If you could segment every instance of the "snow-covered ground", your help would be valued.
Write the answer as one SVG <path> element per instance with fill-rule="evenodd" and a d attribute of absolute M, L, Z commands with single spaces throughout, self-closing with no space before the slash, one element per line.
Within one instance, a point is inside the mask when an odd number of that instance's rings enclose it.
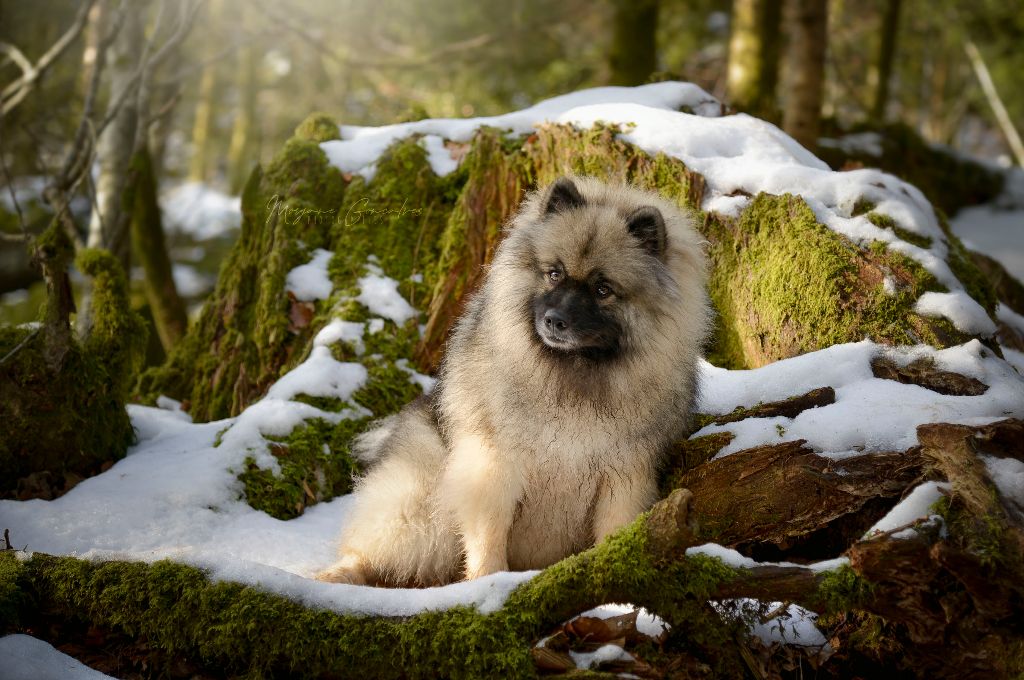
<path fill-rule="evenodd" d="M 139 440 L 123 460 L 54 501 L 0 501 L 0 526 L 10 529 L 12 543 L 36 551 L 100 560 L 173 560 L 205 568 L 213 579 L 239 581 L 309 605 L 339 612 L 400 615 L 470 603 L 485 612 L 498 609 L 514 587 L 532 578 L 535 572 L 496 574 L 470 582 L 419 590 L 373 588 L 317 582 L 310 577 L 333 562 L 336 541 L 352 504 L 348 496 L 315 505 L 295 520 L 280 521 L 246 505 L 237 476 L 249 456 L 266 469 L 277 468 L 265 437 L 285 435 L 302 422 L 316 417 L 333 421 L 370 414 L 350 397 L 368 378 L 362 363 L 336 361 L 328 348 L 338 341 L 350 342 L 360 353 L 363 338 L 384 328 L 384 318 L 403 323 L 419 314 L 398 292 L 398 284 L 371 259 L 361 280 L 358 299 L 374 317 L 364 324 L 335 320 L 320 330 L 310 356 L 237 417 L 210 423 L 193 423 L 171 400 L 161 399 L 162 408 L 128 407 Z M 706 208 L 735 214 L 749 198 L 729 195 L 736 191 L 802 194 L 825 225 L 858 241 L 879 240 L 921 262 L 953 291 L 936 309 L 963 323 L 980 323 L 977 304 L 967 297 L 943 260 L 948 248 L 930 205 L 915 188 L 874 169 L 836 174 L 773 126 L 745 115 L 716 118 L 718 103 L 693 85 L 663 83 L 635 88 L 601 88 L 553 99 L 515 114 L 489 119 L 427 121 L 380 128 L 342 128 L 344 141 L 323 143 L 333 163 L 371 176 L 376 157 L 394 138 L 421 132 L 439 171 L 450 171 L 440 139 L 466 140 L 483 123 L 523 131 L 546 119 L 588 126 L 598 120 L 625 123 L 623 137 L 647 149 L 676 155 L 709 180 Z M 749 371 L 730 371 L 702 363 L 701 412 L 718 413 L 801 394 L 818 387 L 833 386 L 836 403 L 806 411 L 793 418 L 758 418 L 705 428 L 700 434 L 730 430 L 736 437 L 720 456 L 746 447 L 802 438 L 817 452 L 838 460 L 867 452 L 904 450 L 915 443 L 915 426 L 929 422 L 985 423 L 1008 417 L 1024 417 L 1024 379 L 977 341 L 940 351 L 928 347 L 888 348 L 866 341 L 832 347 Z M 990 389 L 976 397 L 943 396 L 921 387 L 874 378 L 869 362 L 880 354 L 899 364 L 930 357 L 941 368 L 977 378 Z M 287 287 L 298 299 L 323 299 L 332 294 L 327 268 L 331 253 L 319 250 L 287 276 Z M 869 199 L 906 229 L 932 238 L 933 246 L 923 250 L 851 213 L 856 200 Z M 879 524 L 885 531 L 928 516 L 930 503 L 919 502 L 938 488 L 920 491 Z M 1024 505 L 1024 470 L 990 462 L 989 468 L 1001 490 Z M 330 414 L 294 398 L 301 393 L 341 399 L 349 407 Z M 814 615 L 793 611 L 790 634 L 817 640 L 805 625 Z M 752 561 L 718 545 L 691 549 L 745 565 Z M 411 379 L 429 388 L 430 380 L 405 365 Z M 838 567 L 842 559 L 816 565 L 823 570 Z M 681 105 L 704 115 L 680 113 Z"/>
<path fill-rule="evenodd" d="M 1024 282 L 1024 206 L 1015 209 L 1003 208 L 991 203 L 967 208 L 956 214 L 950 221 L 950 225 L 955 233 L 969 249 L 985 254 L 997 260 L 1012 275 L 1019 281 Z"/>
<path fill-rule="evenodd" d="M 49 644 L 28 635 L 16 634 L 0 637 L 0 676 L 6 680 L 112 680 L 110 676 L 92 669 L 73 658 L 59 651 Z"/>
<path fill-rule="evenodd" d="M 56 501 L 0 501 L 0 525 L 11 529 L 12 542 L 29 550 L 99 559 L 155 560 L 167 558 L 208 569 L 214 579 L 225 579 L 257 586 L 307 604 L 339 611 L 399 615 L 469 603 L 485 611 L 497 609 L 515 586 L 532 577 L 533 572 L 497 574 L 475 581 L 421 590 L 385 589 L 320 583 L 309 577 L 332 562 L 336 539 L 350 509 L 350 496 L 312 506 L 299 518 L 283 522 L 251 508 L 241 499 L 241 485 L 235 476 L 250 455 L 264 466 L 274 467 L 276 460 L 267 452 L 265 435 L 284 435 L 305 419 L 323 417 L 336 420 L 365 412 L 353 402 L 351 411 L 332 415 L 292 399 L 299 393 L 348 399 L 367 377 L 361 364 L 335 361 L 327 350 L 327 341 L 343 339 L 349 332 L 328 325 L 309 359 L 277 382 L 268 395 L 235 418 L 195 425 L 167 399 L 166 408 L 128 407 L 139 439 L 127 457 L 102 474 L 86 480 Z M 1024 381 L 1006 364 L 975 342 L 940 352 L 923 347 L 896 351 L 866 341 L 837 346 L 749 371 L 728 371 L 703 364 L 701 411 L 724 414 L 737 406 L 799 394 L 826 384 L 836 388 L 837 403 L 807 411 L 794 418 L 758 418 L 709 428 L 705 431 L 732 430 L 738 438 L 722 455 L 741 447 L 804 438 L 821 454 L 840 459 L 864 452 L 902 450 L 915 443 L 914 430 L 922 422 L 943 421 L 981 423 L 1024 414 Z M 920 387 L 874 378 L 870 372 L 870 358 L 883 353 L 903 363 L 928 354 L 940 367 L 954 369 L 988 383 L 988 393 L 971 398 L 938 395 Z M 1007 470 L 1004 480 L 993 467 L 1000 488 L 1024 504 L 1018 470 Z M 893 509 L 899 526 L 928 515 L 927 503 Z M 753 562 L 716 546 L 691 549 L 748 566 Z M 832 561 L 819 568 L 834 568 L 843 562 Z"/>
<path fill-rule="evenodd" d="M 171 233 L 177 232 L 189 234 L 198 241 L 224 236 L 239 229 L 241 224 L 241 199 L 237 196 L 229 196 L 203 183 L 195 182 L 187 182 L 169 188 L 161 192 L 160 203 L 163 214 L 165 229 Z"/>

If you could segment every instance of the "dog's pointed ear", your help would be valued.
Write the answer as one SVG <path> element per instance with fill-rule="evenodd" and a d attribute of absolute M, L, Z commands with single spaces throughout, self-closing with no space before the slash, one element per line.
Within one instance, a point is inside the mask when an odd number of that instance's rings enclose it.
<path fill-rule="evenodd" d="M 560 177 L 549 187 L 544 204 L 544 212 L 545 216 L 584 206 L 585 200 L 572 180 L 567 177 Z"/>
<path fill-rule="evenodd" d="M 661 213 L 655 206 L 645 206 L 635 210 L 627 216 L 626 221 L 628 230 L 633 237 L 637 239 L 647 252 L 656 258 L 662 258 L 665 252 L 667 241 L 665 221 Z"/>

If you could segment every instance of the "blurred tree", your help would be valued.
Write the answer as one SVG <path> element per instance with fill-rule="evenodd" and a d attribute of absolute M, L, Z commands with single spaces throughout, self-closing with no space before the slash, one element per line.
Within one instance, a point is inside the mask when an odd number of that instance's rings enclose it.
<path fill-rule="evenodd" d="M 209 169 L 209 159 L 213 142 L 212 133 L 216 108 L 219 102 L 220 86 L 218 80 L 218 63 L 207 64 L 202 68 L 192 128 L 192 146 L 188 177 L 192 181 L 201 182 L 206 180 Z M 207 19 L 212 26 L 219 26 L 222 6 L 220 0 L 209 0 L 206 7 Z M 211 39 L 216 39 L 211 35 Z"/>
<path fill-rule="evenodd" d="M 233 194 L 239 194 L 259 152 L 259 140 L 255 123 L 257 112 L 257 98 L 259 87 L 259 73 L 255 49 L 250 44 L 241 49 L 238 59 L 238 74 L 237 85 L 239 94 L 227 157 L 229 191 Z"/>
<path fill-rule="evenodd" d="M 732 21 L 729 45 L 727 90 L 729 102 L 736 109 L 772 119 L 776 109 L 775 96 L 778 79 L 780 44 L 780 26 L 782 11 L 782 0 L 734 0 L 732 8 Z"/>
<path fill-rule="evenodd" d="M 123 195 L 127 187 L 129 167 L 136 142 L 136 134 L 139 123 L 139 103 L 137 95 L 137 71 L 142 60 L 145 41 L 143 29 L 143 13 L 139 11 L 126 11 L 121 14 L 119 27 L 105 56 L 110 95 L 105 117 L 111 121 L 99 135 L 96 148 L 98 171 L 96 179 L 96 197 L 89 224 L 87 246 L 91 248 L 104 248 L 114 254 L 126 272 L 130 270 L 130 238 L 129 233 L 130 213 L 123 203 Z M 102 0 L 108 4 L 113 0 Z"/>
<path fill-rule="evenodd" d="M 790 76 L 783 111 L 783 129 L 813 153 L 816 149 L 820 126 L 824 79 L 825 58 L 828 39 L 827 8 L 828 0 L 791 0 L 787 22 L 789 30 L 789 46 L 787 54 L 787 70 Z"/>
<path fill-rule="evenodd" d="M 609 53 L 610 81 L 612 85 L 634 86 L 646 83 L 657 68 L 657 51 L 656 36 L 659 8 L 659 0 L 614 0 L 614 16 L 612 45 Z"/>
<path fill-rule="evenodd" d="M 157 180 L 152 161 L 146 144 L 142 144 L 131 160 L 131 191 L 125 195 L 131 197 L 130 214 L 133 252 L 143 268 L 145 293 L 160 342 L 165 351 L 169 351 L 185 334 L 188 321 L 186 311 L 174 281 L 172 264 L 168 255 L 157 191 Z"/>
<path fill-rule="evenodd" d="M 895 57 L 901 7 L 901 0 L 885 0 L 885 10 L 882 18 L 881 35 L 877 63 L 877 83 L 872 107 L 871 116 L 874 120 L 880 123 L 884 121 L 889 98 L 889 88 L 893 70 L 893 65 Z"/>

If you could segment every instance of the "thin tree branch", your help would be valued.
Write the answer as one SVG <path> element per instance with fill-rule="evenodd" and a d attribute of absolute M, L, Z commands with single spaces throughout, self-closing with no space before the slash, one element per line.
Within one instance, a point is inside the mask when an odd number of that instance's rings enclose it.
<path fill-rule="evenodd" d="M 1009 115 L 997 90 L 982 56 L 976 45 L 968 38 L 963 45 L 973 69 L 988 102 L 1019 166 L 1024 166 L 1024 144 Z"/>
<path fill-rule="evenodd" d="M 22 76 L 4 88 L 0 94 L 0 114 L 7 114 L 20 104 L 50 67 L 66 50 L 82 32 L 87 22 L 89 12 L 96 0 L 84 0 L 72 25 L 42 56 L 33 66 L 21 52 L 11 45 L 5 52 L 24 70 Z M 18 54 L 22 61 L 27 63 L 21 64 Z"/>

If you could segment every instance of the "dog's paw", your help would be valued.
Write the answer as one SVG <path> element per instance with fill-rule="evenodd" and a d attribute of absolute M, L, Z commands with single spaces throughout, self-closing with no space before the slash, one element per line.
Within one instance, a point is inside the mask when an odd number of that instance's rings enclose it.
<path fill-rule="evenodd" d="M 367 585 L 367 580 L 365 570 L 361 564 L 356 564 L 349 560 L 344 559 L 330 567 L 317 573 L 314 578 L 322 582 L 337 583 L 356 585 Z"/>

